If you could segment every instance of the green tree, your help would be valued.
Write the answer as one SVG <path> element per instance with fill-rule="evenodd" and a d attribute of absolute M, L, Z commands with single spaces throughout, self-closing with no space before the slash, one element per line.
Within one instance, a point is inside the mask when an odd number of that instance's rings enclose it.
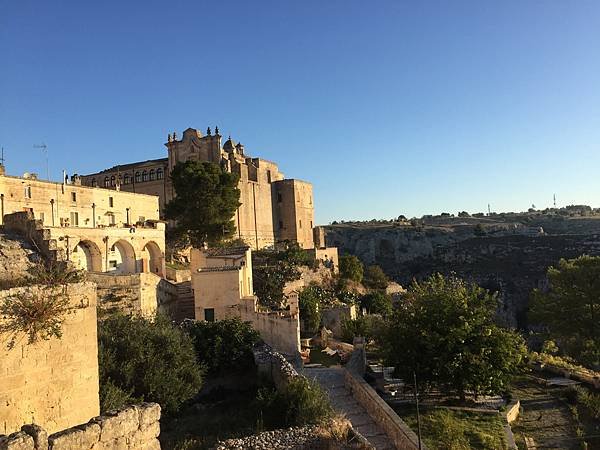
<path fill-rule="evenodd" d="M 300 318 L 304 323 L 307 331 L 314 333 L 318 330 L 321 323 L 321 303 L 323 299 L 323 290 L 316 286 L 308 286 L 299 293 L 299 306 Z"/>
<path fill-rule="evenodd" d="M 243 372 L 254 366 L 252 348 L 260 339 L 260 335 L 249 323 L 243 322 L 238 318 L 233 318 L 214 322 L 198 321 L 183 324 L 183 328 L 192 339 L 198 361 L 206 368 L 208 374 L 213 375 L 226 372 Z"/>
<path fill-rule="evenodd" d="M 165 218 L 176 221 L 174 236 L 180 239 L 188 240 L 193 247 L 201 247 L 204 243 L 215 244 L 234 236 L 236 229 L 233 218 L 237 209 L 240 205 L 239 198 L 241 193 L 237 187 L 239 177 L 222 169 L 219 165 L 209 162 L 191 161 L 177 163 L 171 174 L 171 180 L 177 196 L 165 206 Z"/>
<path fill-rule="evenodd" d="M 364 285 L 369 288 L 382 290 L 386 289 L 389 283 L 389 279 L 379 265 L 371 265 L 366 269 L 363 282 Z"/>
<path fill-rule="evenodd" d="M 188 335 L 165 318 L 159 316 L 154 321 L 122 315 L 110 315 L 98 324 L 100 392 L 104 396 L 101 400 L 102 404 L 113 406 L 124 398 L 132 398 L 159 403 L 166 414 L 175 413 L 183 402 L 193 397 L 200 389 L 202 382 L 202 369 L 196 359 L 191 339 Z"/>
<path fill-rule="evenodd" d="M 497 306 L 497 297 L 475 284 L 468 283 L 453 276 L 447 278 L 437 273 L 422 283 L 414 282 L 409 289 L 406 299 L 392 317 L 381 341 L 388 364 L 395 366 L 400 375 L 406 379 L 412 379 L 413 372 L 417 373 L 420 383 L 433 384 L 454 391 L 464 400 L 466 391 L 472 391 L 475 395 L 500 393 L 504 391 L 524 358 L 526 351 L 523 339 L 516 333 L 499 327 L 493 322 Z"/>
<path fill-rule="evenodd" d="M 382 291 L 373 291 L 361 297 L 361 308 L 364 308 L 370 314 L 380 314 L 384 316 L 389 316 L 392 312 L 392 300 L 391 296 Z"/>
<path fill-rule="evenodd" d="M 547 328 L 551 338 L 559 341 L 559 347 L 583 364 L 594 367 L 600 367 L 600 257 L 583 256 L 569 260 L 561 259 L 557 267 L 550 267 L 547 272 L 550 288 L 545 292 L 537 289 L 532 292 L 529 317 L 531 322 L 543 325 Z"/>
<path fill-rule="evenodd" d="M 260 305 L 272 310 L 278 310 L 282 308 L 286 300 L 284 293 L 284 288 L 286 283 L 300 278 L 300 273 L 295 265 L 285 261 L 277 261 L 272 264 L 267 263 L 263 265 L 253 264 L 253 283 L 256 296 Z"/>
<path fill-rule="evenodd" d="M 363 265 L 357 257 L 353 255 L 344 255 L 339 258 L 339 272 L 341 278 L 350 280 L 354 281 L 358 283 L 362 282 L 363 278 L 363 274 L 364 270 Z"/>
<path fill-rule="evenodd" d="M 341 325 L 342 339 L 344 342 L 353 343 L 354 337 L 364 337 L 367 342 L 373 339 L 377 341 L 381 334 L 384 327 L 383 321 L 380 317 L 371 315 L 365 315 L 363 316 L 359 316 L 355 319 L 347 319 L 343 320 Z"/>

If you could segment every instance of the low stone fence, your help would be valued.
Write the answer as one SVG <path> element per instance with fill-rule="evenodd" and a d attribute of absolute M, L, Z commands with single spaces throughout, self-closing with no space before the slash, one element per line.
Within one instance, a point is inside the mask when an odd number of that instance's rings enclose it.
<path fill-rule="evenodd" d="M 230 439 L 218 443 L 214 450 L 232 450 L 243 449 L 266 450 L 276 449 L 297 450 L 317 450 L 321 449 L 326 450 L 330 449 L 329 440 L 319 435 L 319 427 L 314 426 L 297 427 L 272 431 L 268 431 L 238 439 Z"/>
<path fill-rule="evenodd" d="M 529 366 L 537 371 L 543 372 L 545 371 L 560 376 L 582 382 L 596 389 L 600 389 L 600 376 L 594 375 L 591 371 L 589 373 L 545 363 L 534 363 Z"/>
<path fill-rule="evenodd" d="M 253 347 L 253 354 L 258 373 L 273 381 L 278 390 L 286 385 L 290 379 L 300 376 L 291 364 L 279 353 L 275 351 L 268 345 L 264 343 L 259 343 Z"/>
<path fill-rule="evenodd" d="M 371 417 L 385 432 L 392 441 L 397 449 L 406 450 L 414 450 L 419 448 L 418 437 L 412 430 L 376 392 L 361 376 L 350 370 L 345 369 L 345 385 L 355 399 L 368 413 Z M 421 442 L 421 449 L 426 450 L 425 444 Z"/>
<path fill-rule="evenodd" d="M 142 403 L 92 419 L 88 423 L 64 430 L 49 436 L 43 428 L 35 425 L 24 425 L 20 431 L 7 436 L 0 436 L 0 450 L 98 450 L 107 449 L 132 450 L 136 449 L 151 450 L 160 450 L 160 444 L 157 438 L 160 433 L 160 406 L 155 403 Z"/>

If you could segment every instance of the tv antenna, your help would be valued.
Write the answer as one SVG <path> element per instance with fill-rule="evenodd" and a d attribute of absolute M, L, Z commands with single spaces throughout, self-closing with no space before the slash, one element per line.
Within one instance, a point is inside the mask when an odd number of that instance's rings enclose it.
<path fill-rule="evenodd" d="M 5 160 L 4 155 L 4 147 L 1 147 L 1 148 L 0 165 L 4 165 Z"/>
<path fill-rule="evenodd" d="M 49 173 L 48 155 L 47 146 L 46 144 L 42 142 L 40 145 L 35 145 L 32 147 L 41 149 L 45 154 L 46 166 L 46 173 L 47 177 L 45 178 L 49 181 L 50 180 Z"/>

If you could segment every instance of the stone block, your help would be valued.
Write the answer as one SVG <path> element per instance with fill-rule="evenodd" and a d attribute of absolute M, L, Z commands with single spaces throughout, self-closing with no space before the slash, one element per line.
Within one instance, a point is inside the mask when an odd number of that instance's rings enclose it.
<path fill-rule="evenodd" d="M 0 437 L 0 450 L 35 450 L 34 442 L 33 438 L 24 432 L 20 431 L 7 436 Z"/>
<path fill-rule="evenodd" d="M 140 429 L 160 420 L 161 412 L 161 408 L 159 404 L 155 403 L 143 403 L 136 406 L 139 413 L 139 421 Z"/>
<path fill-rule="evenodd" d="M 34 424 L 28 424 L 21 427 L 21 431 L 27 434 L 32 437 L 34 442 L 34 446 L 36 450 L 48 450 L 48 436 L 47 432 L 43 428 L 38 425 Z"/>
<path fill-rule="evenodd" d="M 100 441 L 106 443 L 111 441 L 117 438 L 126 436 L 138 430 L 139 426 L 139 415 L 137 407 L 131 406 L 120 411 L 113 413 L 110 415 L 102 416 L 94 419 L 94 422 L 100 425 L 101 430 L 100 437 Z"/>

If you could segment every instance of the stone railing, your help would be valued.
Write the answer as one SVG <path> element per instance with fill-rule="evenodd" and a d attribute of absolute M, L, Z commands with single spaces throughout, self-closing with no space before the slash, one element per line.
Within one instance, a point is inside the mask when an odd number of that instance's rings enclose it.
<path fill-rule="evenodd" d="M 160 406 L 155 403 L 143 403 L 97 417 L 85 424 L 70 428 L 48 436 L 44 429 L 36 425 L 24 425 L 20 431 L 7 436 L 0 436 L 0 450 L 75 450 L 112 449 L 127 450 L 131 449 L 160 450 L 160 444 L 157 438 L 160 433 Z"/>
<path fill-rule="evenodd" d="M 406 450 L 414 450 L 419 448 L 418 437 L 412 430 L 377 393 L 360 375 L 351 370 L 345 369 L 345 385 L 355 399 L 368 413 L 371 417 L 385 432 L 392 441 L 397 449 Z M 421 449 L 426 450 L 425 444 L 421 442 Z"/>

